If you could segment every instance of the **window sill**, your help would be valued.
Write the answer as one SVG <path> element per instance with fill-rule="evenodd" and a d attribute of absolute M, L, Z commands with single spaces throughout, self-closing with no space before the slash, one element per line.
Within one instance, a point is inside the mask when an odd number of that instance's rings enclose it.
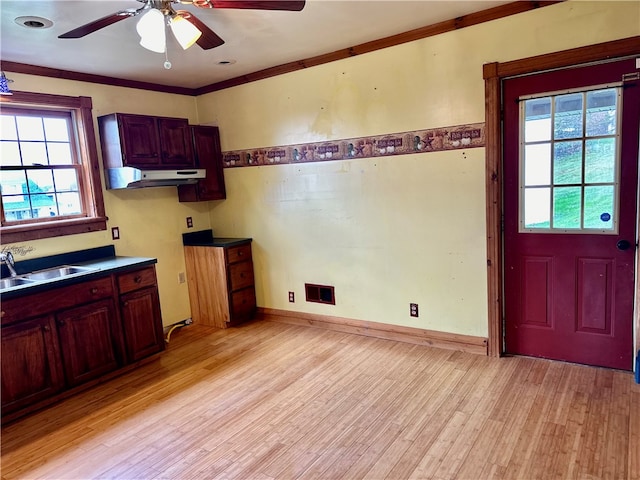
<path fill-rule="evenodd" d="M 3 245 L 31 240 L 35 240 L 105 230 L 106 230 L 107 217 L 94 217 L 87 219 L 87 218 L 67 220 L 53 221 L 41 224 L 36 224 L 9 226 L 0 228 L 1 241 Z"/>

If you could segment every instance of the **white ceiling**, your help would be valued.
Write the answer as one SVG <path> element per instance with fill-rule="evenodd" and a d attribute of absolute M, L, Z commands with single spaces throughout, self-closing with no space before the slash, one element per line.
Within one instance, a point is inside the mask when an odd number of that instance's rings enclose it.
<path fill-rule="evenodd" d="M 196 45 L 184 52 L 168 33 L 168 57 L 173 66 L 169 71 L 164 68 L 164 54 L 153 53 L 140 46 L 135 27 L 139 17 L 126 19 L 79 39 L 57 39 L 59 35 L 89 22 L 121 10 L 141 7 L 138 0 L 0 0 L 0 56 L 2 60 L 58 69 L 187 88 L 196 88 L 290 62 L 328 53 L 504 4 L 511 1 L 475 0 L 468 1 L 448 0 L 380 0 L 308 0 L 301 12 L 227 9 L 200 9 L 190 5 L 178 5 L 174 8 L 189 10 L 227 42 L 215 49 L 203 50 Z M 21 16 L 43 17 L 54 22 L 50 28 L 33 29 L 17 24 L 15 19 Z M 220 61 L 235 61 L 229 65 L 219 65 Z"/>

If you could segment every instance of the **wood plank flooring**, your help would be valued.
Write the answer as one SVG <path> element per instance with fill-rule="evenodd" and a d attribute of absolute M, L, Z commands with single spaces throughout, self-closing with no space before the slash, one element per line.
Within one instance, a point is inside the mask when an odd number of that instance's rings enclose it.
<path fill-rule="evenodd" d="M 629 373 L 521 357 L 498 359 L 460 352 L 274 322 L 259 321 L 223 331 L 195 324 L 173 332 L 166 353 L 143 367 L 2 428 L 1 479 L 258 479 L 533 479 L 640 479 L 640 388 Z"/>

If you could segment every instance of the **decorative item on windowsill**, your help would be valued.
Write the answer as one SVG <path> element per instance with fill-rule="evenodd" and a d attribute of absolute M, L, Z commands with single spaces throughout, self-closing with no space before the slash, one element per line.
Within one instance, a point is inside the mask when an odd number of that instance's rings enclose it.
<path fill-rule="evenodd" d="M 2 71 L 0 77 L 0 95 L 13 95 L 12 91 L 10 89 L 8 84 L 13 82 L 13 80 L 7 78 L 4 72 L 5 71 Z"/>

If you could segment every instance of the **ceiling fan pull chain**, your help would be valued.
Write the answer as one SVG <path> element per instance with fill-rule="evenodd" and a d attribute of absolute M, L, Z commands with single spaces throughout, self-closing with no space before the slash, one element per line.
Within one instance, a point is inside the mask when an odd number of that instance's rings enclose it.
<path fill-rule="evenodd" d="M 164 68 L 168 70 L 171 69 L 172 65 L 168 58 L 168 48 L 165 48 L 165 57 Z"/>

